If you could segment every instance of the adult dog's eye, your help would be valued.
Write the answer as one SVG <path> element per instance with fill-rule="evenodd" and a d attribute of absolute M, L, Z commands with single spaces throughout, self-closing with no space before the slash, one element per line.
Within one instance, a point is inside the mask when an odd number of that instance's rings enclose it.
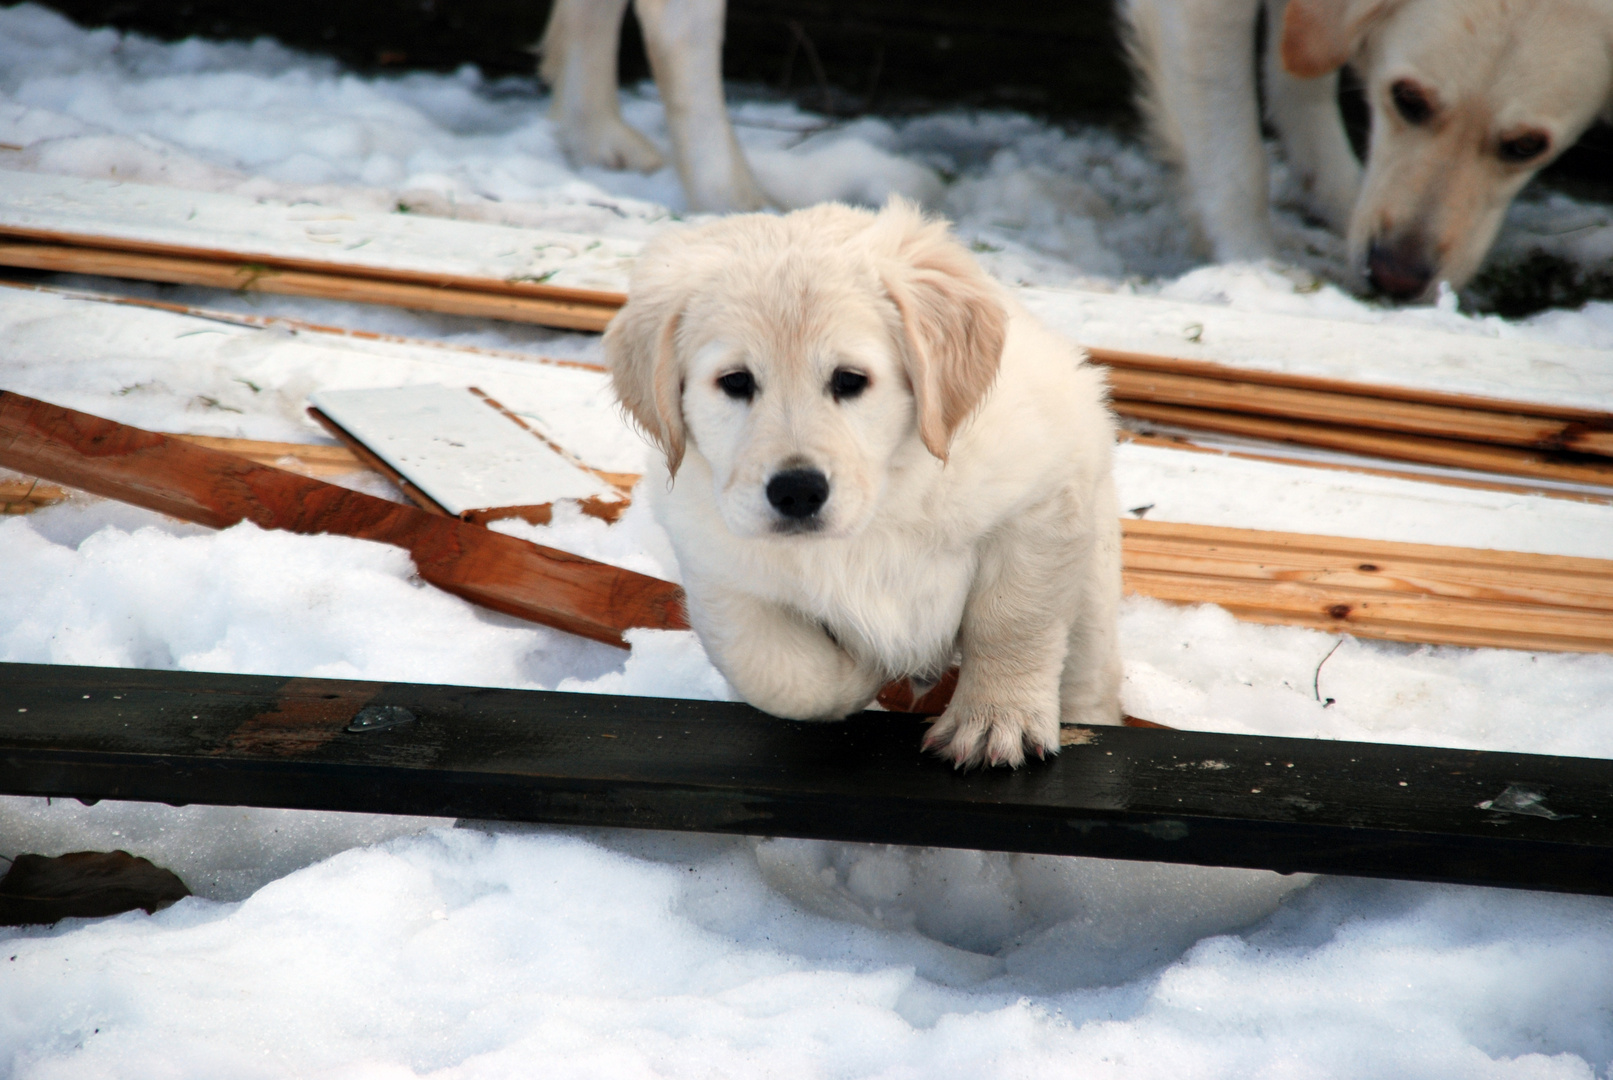
<path fill-rule="evenodd" d="M 1414 125 L 1419 125 L 1425 122 L 1432 116 L 1434 109 L 1425 92 L 1410 80 L 1399 80 L 1391 86 L 1391 98 L 1397 110 L 1406 121 Z"/>
<path fill-rule="evenodd" d="M 830 382 L 831 393 L 837 401 L 857 397 L 868 387 L 869 379 L 865 374 L 849 369 L 839 369 L 834 372 Z"/>
<path fill-rule="evenodd" d="M 1511 163 L 1525 163 L 1542 155 L 1549 145 L 1549 138 L 1542 133 L 1531 132 L 1501 141 L 1499 145 L 1499 155 L 1503 161 Z"/>
<path fill-rule="evenodd" d="M 731 398 L 749 401 L 754 395 L 756 391 L 755 379 L 748 370 L 739 370 L 717 378 L 717 385 Z"/>

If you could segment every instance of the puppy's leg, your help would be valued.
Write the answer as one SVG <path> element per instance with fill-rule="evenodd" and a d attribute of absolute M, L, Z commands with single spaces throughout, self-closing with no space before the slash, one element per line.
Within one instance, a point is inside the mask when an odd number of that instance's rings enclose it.
<path fill-rule="evenodd" d="M 635 10 L 644 29 L 647 52 L 664 105 L 673 148 L 674 160 L 691 209 L 703 211 L 757 210 L 768 204 L 742 153 L 729 120 L 723 94 L 721 62 L 725 0 L 635 0 Z"/>
<path fill-rule="evenodd" d="M 1109 725 L 1121 723 L 1119 692 L 1122 674 L 1118 635 L 1118 611 L 1121 593 L 1121 538 L 1114 484 L 1104 483 L 1093 512 L 1094 529 L 1084 562 L 1069 568 L 1080 580 L 1080 593 L 1070 630 L 1060 689 L 1060 711 L 1062 723 Z"/>
<path fill-rule="evenodd" d="M 1349 143 L 1337 104 L 1338 73 L 1311 79 L 1299 79 L 1284 71 L 1278 48 L 1267 47 L 1264 63 L 1267 115 L 1282 139 L 1286 158 L 1307 196 L 1307 207 L 1340 234 L 1347 232 L 1360 189 L 1362 168 Z M 1277 28 L 1268 35 L 1274 40 L 1282 26 L 1287 0 L 1267 0 L 1267 26 Z"/>
<path fill-rule="evenodd" d="M 1059 750 L 1060 682 L 1080 586 L 1080 577 L 1071 573 L 1071 564 L 1082 562 L 1090 540 L 1077 534 L 1076 497 L 1066 490 L 1003 529 L 983 545 L 976 577 L 966 604 L 959 637 L 962 660 L 957 688 L 945 713 L 932 726 L 923 744 L 960 767 L 1024 763 L 1027 750 L 1041 757 Z"/>
<path fill-rule="evenodd" d="M 1139 78 L 1138 102 L 1161 156 L 1182 171 L 1187 206 L 1218 262 L 1264 258 L 1274 251 L 1268 214 L 1267 163 L 1259 132 L 1259 113 L 1254 74 L 1254 37 L 1260 0 L 1127 0 L 1121 6 L 1130 58 Z"/>
<path fill-rule="evenodd" d="M 556 124 L 557 141 L 573 165 L 591 164 L 611 168 L 653 172 L 663 167 L 662 155 L 645 137 L 622 121 L 617 88 L 617 56 L 621 25 L 628 0 L 555 0 L 542 44 L 540 74 L 553 90 L 551 116 Z"/>
<path fill-rule="evenodd" d="M 884 673 L 855 659 L 831 639 L 822 627 L 778 605 L 718 585 L 689 583 L 689 617 L 712 661 L 745 700 L 761 710 L 787 719 L 836 720 L 868 705 L 888 678 Z"/>

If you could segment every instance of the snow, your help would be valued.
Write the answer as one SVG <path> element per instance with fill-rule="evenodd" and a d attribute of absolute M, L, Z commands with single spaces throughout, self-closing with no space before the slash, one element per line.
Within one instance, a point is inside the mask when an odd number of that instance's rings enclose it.
<path fill-rule="evenodd" d="M 24 1077 L 978 1076 L 1607 1077 L 1613 1063 L 1613 901 L 1175 866 L 783 840 L 488 826 L 426 819 L 0 798 L 0 850 L 46 852 L 123 847 L 177 870 L 198 894 L 163 912 L 0 932 L 0 1075 Z M 366 79 L 268 42 L 165 44 L 77 27 L 26 4 L 0 13 L 0 169 L 140 182 L 353 212 L 425 214 L 642 241 L 681 212 L 674 178 L 571 170 L 559 156 L 533 84 L 462 73 Z M 630 654 L 475 608 L 418 583 L 400 551 L 336 537 L 293 537 L 244 525 L 215 533 L 112 502 L 80 498 L 0 525 L 7 589 L 0 660 L 250 672 L 717 698 L 732 696 L 690 634 L 637 632 Z M 1585 398 L 1606 386 L 1593 362 L 1566 374 L 1513 358 L 1550 345 L 1613 348 L 1613 304 L 1510 321 L 1436 308 L 1385 310 L 1313 275 L 1344 281 L 1337 240 L 1282 212 L 1283 266 L 1200 267 L 1163 175 L 1135 145 L 1103 130 L 1054 128 L 1021 116 L 955 113 L 829 125 L 784 103 L 738 101 L 739 130 L 764 185 L 789 202 L 907 192 L 952 215 L 986 264 L 1007 281 L 1215 308 L 1220 312 L 1348 321 L 1412 339 L 1433 331 L 1469 335 L 1472 354 L 1439 374 Z M 323 438 L 301 411 L 313 391 L 425 385 L 480 386 L 598 468 L 640 472 L 647 452 L 617 416 L 600 375 L 533 357 L 599 359 L 597 339 L 533 328 L 359 307 L 118 283 L 116 292 L 436 340 L 406 343 L 252 327 L 41 292 L 0 288 L 0 386 L 154 429 L 307 442 Z M 1122 614 L 1128 711 L 1187 728 L 1613 757 L 1613 657 L 1399 646 L 1236 622 L 1222 611 L 1135 599 Z M 1124 445 L 1117 455 L 1123 502 L 1159 519 L 1613 557 L 1613 508 Z M 504 521 L 500 530 L 675 579 L 666 540 L 640 503 L 612 527 L 562 506 L 549 527 Z M 1503 247 L 1558 233 L 1567 257 L 1592 259 L 1610 236 L 1608 208 L 1545 195 L 1514 210 Z M 627 94 L 626 116 L 663 145 L 666 132 L 651 88 Z"/>

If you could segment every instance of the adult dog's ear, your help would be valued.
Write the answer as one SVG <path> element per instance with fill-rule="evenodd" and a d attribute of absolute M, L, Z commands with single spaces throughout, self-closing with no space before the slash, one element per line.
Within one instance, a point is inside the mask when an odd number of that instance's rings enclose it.
<path fill-rule="evenodd" d="M 970 254 L 948 234 L 946 222 L 927 222 L 915 205 L 894 197 L 877 219 L 875 229 L 891 229 L 893 243 L 885 249 L 880 271 L 885 290 L 899 312 L 902 326 L 904 366 L 914 393 L 919 434 L 928 451 L 945 462 L 953 435 L 984 398 L 998 372 L 1009 320 L 997 287 Z"/>
<path fill-rule="evenodd" d="M 1316 78 L 1337 70 L 1351 59 L 1374 24 L 1397 6 L 1401 0 L 1289 0 L 1284 14 L 1279 48 L 1283 69 L 1298 78 Z"/>
<path fill-rule="evenodd" d="M 616 394 L 631 417 L 664 453 L 670 473 L 675 476 L 684 455 L 686 438 L 682 414 L 683 373 L 676 346 L 684 297 L 681 289 L 658 287 L 646 283 L 646 287 L 632 291 L 628 303 L 613 317 L 604 334 L 604 347 Z"/>

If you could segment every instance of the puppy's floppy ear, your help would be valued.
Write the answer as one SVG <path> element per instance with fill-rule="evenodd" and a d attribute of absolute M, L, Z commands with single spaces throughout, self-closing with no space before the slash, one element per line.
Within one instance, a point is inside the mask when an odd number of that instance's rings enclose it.
<path fill-rule="evenodd" d="M 915 399 L 919 434 L 928 451 L 945 462 L 952 436 L 983 399 L 997 376 L 1009 321 L 997 287 L 972 256 L 949 235 L 945 221 L 926 221 L 916 205 L 894 197 L 875 221 L 874 229 L 889 230 L 879 270 L 885 289 L 900 314 L 904 342 L 903 359 Z"/>
<path fill-rule="evenodd" d="M 664 453 L 670 473 L 675 476 L 684 455 L 686 438 L 682 414 L 683 373 L 676 342 L 685 297 L 681 288 L 651 281 L 632 291 L 628 303 L 613 317 L 604 334 L 605 351 L 617 397 L 633 419 Z M 639 275 L 635 274 L 634 286 L 640 286 Z"/>
<path fill-rule="evenodd" d="M 1300 78 L 1316 78 L 1339 69 L 1355 55 L 1366 35 L 1375 23 L 1399 5 L 1400 0 L 1289 0 L 1284 14 L 1279 48 L 1283 67 L 1288 73 Z"/>

